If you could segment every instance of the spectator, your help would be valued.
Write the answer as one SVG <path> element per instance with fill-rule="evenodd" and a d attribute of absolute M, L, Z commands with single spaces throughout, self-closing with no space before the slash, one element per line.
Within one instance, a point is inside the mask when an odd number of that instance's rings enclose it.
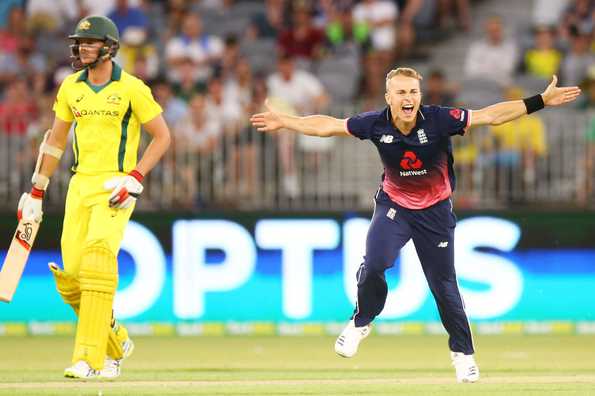
<path fill-rule="evenodd" d="M 533 11 L 532 26 L 559 26 L 562 18 L 563 12 L 568 6 L 571 0 L 534 0 L 533 7 Z"/>
<path fill-rule="evenodd" d="M 595 110 L 595 65 L 592 65 L 589 69 L 586 80 L 583 82 L 584 88 L 584 93 L 580 99 L 578 107 L 583 110 Z"/>
<path fill-rule="evenodd" d="M 251 66 L 247 59 L 243 57 L 240 57 L 232 72 L 227 77 L 224 81 L 224 97 L 230 97 L 237 98 L 242 108 L 244 114 L 251 114 L 251 111 L 247 111 L 247 108 L 251 105 L 252 99 L 253 82 Z"/>
<path fill-rule="evenodd" d="M 398 34 L 398 50 L 400 59 L 408 57 L 413 49 L 415 40 L 415 32 L 414 19 L 423 6 L 424 0 L 401 0 L 399 9 L 401 10 L 398 21 L 398 25 L 399 29 Z"/>
<path fill-rule="evenodd" d="M 115 0 L 115 6 L 107 16 L 115 23 L 122 37 L 126 36 L 128 29 L 134 29 L 142 31 L 146 33 L 149 21 L 143 10 L 140 8 L 131 6 L 128 0 Z"/>
<path fill-rule="evenodd" d="M 328 102 L 328 98 L 320 81 L 313 75 L 303 70 L 296 70 L 293 57 L 285 55 L 278 60 L 278 71 L 267 78 L 267 89 L 271 97 L 287 104 L 301 114 L 306 114 L 323 108 Z M 289 197 L 296 197 L 299 193 L 299 185 L 294 154 L 294 134 L 279 134 L 279 155 L 282 163 L 284 190 Z M 301 147 L 307 151 L 326 150 L 332 143 L 332 139 L 322 139 L 304 136 L 300 139 Z"/>
<path fill-rule="evenodd" d="M 30 91 L 27 82 L 24 78 L 18 78 L 9 84 L 5 92 L 5 96 L 0 105 L 0 131 L 7 135 L 25 137 L 29 126 L 37 118 L 37 107 L 34 100 L 29 93 Z"/>
<path fill-rule="evenodd" d="M 397 40 L 395 27 L 398 15 L 398 9 L 395 3 L 391 1 L 381 0 L 364 0 L 354 7 L 352 14 L 354 22 L 358 24 L 363 24 L 369 28 L 370 44 L 369 49 L 364 55 L 362 60 L 364 72 L 363 75 L 363 93 L 364 101 L 369 105 L 373 105 L 367 101 L 377 101 L 384 89 L 384 75 L 395 55 L 396 46 Z"/>
<path fill-rule="evenodd" d="M 534 190 L 536 164 L 539 158 L 544 158 L 547 154 L 547 149 L 545 125 L 537 114 L 531 114 L 500 125 L 490 127 L 491 137 L 491 142 L 487 142 L 491 153 L 481 161 L 484 165 L 488 164 L 496 167 L 501 176 L 497 180 L 507 180 L 505 184 L 500 186 L 504 194 L 512 200 L 514 193 L 515 180 L 519 179 L 516 175 L 522 175 L 523 191 L 530 191 Z M 520 100 L 525 96 L 523 91 L 520 87 L 511 86 L 505 90 L 504 96 L 505 100 Z"/>
<path fill-rule="evenodd" d="M 177 67 L 188 59 L 193 61 L 197 79 L 204 82 L 210 77 L 212 65 L 220 60 L 223 50 L 223 43 L 220 38 L 209 34 L 203 31 L 203 26 L 199 14 L 191 13 L 185 16 L 182 27 L 182 33 L 178 36 L 168 41 L 166 45 L 166 58 L 169 69 L 169 78 L 174 81 L 179 81 L 181 75 Z"/>
<path fill-rule="evenodd" d="M 565 12 L 562 18 L 562 24 L 561 31 L 563 38 L 568 38 L 570 35 L 571 27 L 576 26 L 581 30 L 587 30 L 592 31 L 595 23 L 595 2 L 592 0 L 574 0 Z"/>
<path fill-rule="evenodd" d="M 11 54 L 7 54 L 0 58 L 0 81 L 8 81 L 20 76 L 32 82 L 32 87 L 36 97 L 44 92 L 46 81 L 45 82 L 46 61 L 42 55 L 35 51 L 34 44 L 34 40 L 28 36 L 24 36 L 19 41 L 17 51 Z"/>
<path fill-rule="evenodd" d="M 12 7 L 8 16 L 8 21 L 5 27 L 0 30 L 0 56 L 13 54 L 16 52 L 19 45 L 19 41 L 26 35 L 26 18 L 23 9 L 19 7 Z"/>
<path fill-rule="evenodd" d="M 246 36 L 250 39 L 254 39 L 258 38 L 263 39 L 277 39 L 278 36 L 283 27 L 284 19 L 284 11 L 283 6 L 284 0 L 265 0 L 265 9 L 264 13 L 257 13 L 252 19 L 247 31 Z"/>
<path fill-rule="evenodd" d="M 196 71 L 193 60 L 188 57 L 179 60 L 177 74 L 179 80 L 173 83 L 174 95 L 187 102 L 195 95 L 199 93 L 203 93 L 206 89 L 206 84 L 202 81 L 198 80 Z"/>
<path fill-rule="evenodd" d="M 140 26 L 129 25 L 121 36 L 121 46 L 116 59 L 119 64 L 127 71 L 146 81 L 155 77 L 159 71 L 159 59 L 157 49 L 153 43 L 148 40 L 148 26 Z"/>
<path fill-rule="evenodd" d="M 485 27 L 486 39 L 471 43 L 465 62 L 464 70 L 466 77 L 472 78 L 493 80 L 504 86 L 511 82 L 517 59 L 517 50 L 513 42 L 504 39 L 502 21 L 500 17 L 496 16 L 492 16 L 485 22 Z"/>
<path fill-rule="evenodd" d="M 534 35 L 534 46 L 525 52 L 524 59 L 524 68 L 526 73 L 534 77 L 546 80 L 550 78 L 553 74 L 557 74 L 559 69 L 562 58 L 562 53 L 555 48 L 555 39 L 553 30 L 546 26 L 541 26 L 536 28 Z"/>
<path fill-rule="evenodd" d="M 8 191 L 19 191 L 25 187 L 18 184 L 24 181 L 18 176 L 25 173 L 34 155 L 30 143 L 32 137 L 28 136 L 31 126 L 37 118 L 38 110 L 34 100 L 30 95 L 26 80 L 22 77 L 10 82 L 5 92 L 4 98 L 0 103 L 0 142 L 0 153 L 2 158 L 6 160 L 5 164 L 10 164 L 10 167 L 0 167 L 0 178 L 4 184 L 8 186 Z"/>
<path fill-rule="evenodd" d="M 185 0 L 166 0 L 163 10 L 163 14 L 166 15 L 166 19 L 165 28 L 162 34 L 162 41 L 167 42 L 180 33 L 180 28 L 183 24 L 184 18 L 189 12 L 189 6 Z"/>
<path fill-rule="evenodd" d="M 449 107 L 454 107 L 455 103 L 455 96 L 452 88 L 448 86 L 446 79 L 442 71 L 435 69 L 430 72 L 427 80 L 426 87 L 424 91 L 424 102 Z"/>
<path fill-rule="evenodd" d="M 209 114 L 209 118 L 216 118 L 221 126 L 222 125 L 224 132 L 233 134 L 237 133 L 240 122 L 244 115 L 240 102 L 239 97 L 230 97 L 224 95 L 223 84 L 221 77 L 215 75 L 208 83 L 207 87 L 206 104 L 206 110 Z"/>
<path fill-rule="evenodd" d="M 570 51 L 563 59 L 560 69 L 560 73 L 565 85 L 578 85 L 586 78 L 589 67 L 595 64 L 595 56 L 590 52 L 591 36 L 591 31 L 580 31 L 577 26 L 570 30 Z"/>
<path fill-rule="evenodd" d="M 364 0 L 353 8 L 353 18 L 356 23 L 364 23 L 371 29 L 371 39 L 372 49 L 376 51 L 386 52 L 390 53 L 395 49 L 396 43 L 396 32 L 395 27 L 398 14 L 398 9 L 394 2 L 385 0 Z"/>
<path fill-rule="evenodd" d="M 453 10 L 456 10 L 457 18 L 457 23 L 460 29 L 465 31 L 469 31 L 471 25 L 471 21 L 469 4 L 469 0 L 439 0 L 439 24 L 442 29 L 446 28 L 447 24 L 448 18 L 452 16 Z"/>
<path fill-rule="evenodd" d="M 238 64 L 240 56 L 240 48 L 238 38 L 234 35 L 230 35 L 225 38 L 225 42 L 223 51 L 220 62 L 216 65 L 217 73 L 221 75 L 225 79 L 234 72 L 234 67 Z"/>
<path fill-rule="evenodd" d="M 29 26 L 33 28 L 39 27 L 44 31 L 55 32 L 65 30 L 65 27 L 70 27 L 71 22 L 75 21 L 79 16 L 79 6 L 76 0 L 28 0 L 26 10 Z"/>
<path fill-rule="evenodd" d="M 156 101 L 160 104 L 163 109 L 163 116 L 168 125 L 174 125 L 182 119 L 185 118 L 188 112 L 188 106 L 184 101 L 174 95 L 171 87 L 163 76 L 151 82 L 151 87 Z"/>
<path fill-rule="evenodd" d="M 355 22 L 350 8 L 345 7 L 333 9 L 329 17 L 329 21 L 325 28 L 326 42 L 327 47 L 334 55 L 353 54 L 359 57 L 364 49 L 369 46 L 369 29 L 367 24 L 362 22 Z"/>
<path fill-rule="evenodd" d="M 592 117 L 589 125 L 586 131 L 585 137 L 586 141 L 585 152 L 585 157 L 584 164 L 578 164 L 578 169 L 584 169 L 584 182 L 579 186 L 578 197 L 579 204 L 587 204 L 590 202 L 595 202 L 595 126 L 595 116 Z"/>
<path fill-rule="evenodd" d="M 282 31 L 279 36 L 278 40 L 279 50 L 280 54 L 286 54 L 301 60 L 309 62 L 316 59 L 320 56 L 321 47 L 324 37 L 322 32 L 312 24 L 310 11 L 306 6 L 301 6 L 295 9 L 293 15 L 293 22 L 291 27 Z"/>
<path fill-rule="evenodd" d="M 364 23 L 370 28 L 371 50 L 366 56 L 365 65 L 376 65 L 380 75 L 387 69 L 395 54 L 397 40 L 395 27 L 398 15 L 398 9 L 394 2 L 385 0 L 364 0 L 353 8 L 353 18 L 356 23 Z M 373 68 L 366 68 L 366 76 L 378 76 Z M 374 89 L 368 94 L 377 96 L 378 90 Z"/>
<path fill-rule="evenodd" d="M 9 15 L 13 7 L 14 8 L 22 8 L 24 4 L 24 0 L 4 0 L 0 2 L 0 29 L 4 29 L 8 23 Z"/>
<path fill-rule="evenodd" d="M 200 196 L 199 185 L 203 185 L 202 180 L 210 177 L 214 172 L 211 155 L 219 141 L 222 126 L 216 117 L 210 117 L 206 105 L 206 98 L 200 94 L 196 94 L 190 99 L 189 112 L 175 124 L 173 136 L 173 154 L 175 162 L 175 177 L 179 178 L 184 182 L 174 185 L 178 188 L 173 195 L 176 199 L 176 204 L 186 208 L 205 205 L 204 198 Z"/>
<path fill-rule="evenodd" d="M 257 156 L 259 145 L 263 138 L 261 134 L 253 128 L 246 117 L 242 119 L 244 123 L 241 128 L 230 156 L 228 164 L 228 183 L 238 187 L 235 193 L 244 200 L 253 197 L 260 189 Z M 246 114 L 251 114 L 262 109 L 267 95 L 266 82 L 262 79 L 258 78 L 249 86 L 253 89 L 248 94 L 249 101 L 244 108 Z"/>
<path fill-rule="evenodd" d="M 106 15 L 115 8 L 117 0 L 77 0 L 81 5 L 81 13 L 84 15 Z M 132 7 L 139 7 L 142 0 L 130 0 L 128 4 Z"/>

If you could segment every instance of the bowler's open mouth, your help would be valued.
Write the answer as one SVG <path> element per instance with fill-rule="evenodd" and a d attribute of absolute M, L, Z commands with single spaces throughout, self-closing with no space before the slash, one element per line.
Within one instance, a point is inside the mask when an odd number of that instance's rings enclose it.
<path fill-rule="evenodd" d="M 407 104 L 402 106 L 402 111 L 407 115 L 412 115 L 414 110 L 414 106 L 412 105 Z"/>

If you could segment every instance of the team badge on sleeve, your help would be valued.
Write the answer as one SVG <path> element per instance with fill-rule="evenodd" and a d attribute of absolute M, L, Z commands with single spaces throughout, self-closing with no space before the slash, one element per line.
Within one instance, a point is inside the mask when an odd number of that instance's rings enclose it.
<path fill-rule="evenodd" d="M 464 112 L 460 109 L 451 109 L 449 112 L 450 115 L 455 119 L 460 120 L 458 121 L 463 121 L 464 117 Z"/>

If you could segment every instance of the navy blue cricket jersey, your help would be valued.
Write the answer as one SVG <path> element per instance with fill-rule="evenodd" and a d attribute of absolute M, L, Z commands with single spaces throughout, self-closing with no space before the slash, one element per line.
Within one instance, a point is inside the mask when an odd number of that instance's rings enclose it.
<path fill-rule="evenodd" d="M 409 135 L 404 135 L 392 124 L 389 106 L 381 111 L 373 111 L 359 114 L 347 120 L 347 129 L 349 133 L 363 140 L 368 138 L 377 148 L 384 166 L 382 188 L 396 204 L 412 209 L 423 209 L 449 197 L 455 189 L 451 136 L 458 134 L 463 135 L 470 122 L 471 113 L 468 109 L 451 108 L 432 105 L 422 105 L 418 112 L 415 126 Z"/>

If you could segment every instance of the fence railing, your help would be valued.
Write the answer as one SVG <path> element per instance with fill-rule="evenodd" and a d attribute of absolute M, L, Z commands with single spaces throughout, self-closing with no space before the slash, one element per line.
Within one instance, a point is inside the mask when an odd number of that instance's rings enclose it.
<path fill-rule="evenodd" d="M 143 210 L 318 210 L 366 210 L 372 207 L 371 197 L 379 183 L 382 166 L 375 148 L 370 143 L 351 138 L 307 139 L 292 133 L 263 134 L 248 128 L 238 128 L 222 132 L 213 147 L 205 147 L 177 138 L 163 160 L 146 179 L 144 192 L 138 207 Z M 509 131 L 524 140 L 522 150 L 505 150 L 495 142 L 493 130 L 486 127 L 472 129 L 465 137 L 454 137 L 455 165 L 458 181 L 455 202 L 458 206 L 478 208 L 500 208 L 518 205 L 565 206 L 593 208 L 595 200 L 595 142 L 588 140 L 586 131 L 593 114 L 570 111 L 548 111 L 538 113 L 543 123 L 543 140 L 546 146 L 545 152 L 539 154 L 539 130 Z M 0 133 L 0 210 L 15 210 L 20 194 L 30 188 L 30 178 L 34 168 L 38 143 L 27 138 Z M 70 148 L 63 157 L 59 171 L 52 177 L 45 206 L 48 210 L 60 210 L 63 206 L 70 176 L 69 166 L 73 163 Z M 335 109 L 333 115 L 342 117 L 356 113 L 354 108 Z"/>

